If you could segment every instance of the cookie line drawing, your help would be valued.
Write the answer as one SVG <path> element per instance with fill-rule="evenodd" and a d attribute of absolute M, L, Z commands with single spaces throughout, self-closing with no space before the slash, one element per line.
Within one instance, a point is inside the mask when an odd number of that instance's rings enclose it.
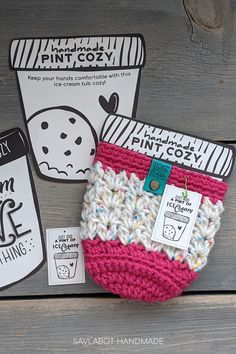
<path fill-rule="evenodd" d="M 46 174 L 52 178 L 64 180 L 69 179 L 76 180 L 79 173 L 84 180 L 86 174 L 90 169 L 87 164 L 87 160 L 92 159 L 96 151 L 98 140 L 96 132 L 92 125 L 86 116 L 76 109 L 70 106 L 54 106 L 39 110 L 30 116 L 27 122 L 34 154 L 40 173 Z"/>
<path fill-rule="evenodd" d="M 186 228 L 186 227 L 190 220 L 190 218 L 186 216 L 180 215 L 176 213 L 170 211 L 166 211 L 164 214 L 164 218 L 163 231 L 162 233 L 163 237 L 169 240 L 175 241 L 179 241 L 181 238 Z"/>

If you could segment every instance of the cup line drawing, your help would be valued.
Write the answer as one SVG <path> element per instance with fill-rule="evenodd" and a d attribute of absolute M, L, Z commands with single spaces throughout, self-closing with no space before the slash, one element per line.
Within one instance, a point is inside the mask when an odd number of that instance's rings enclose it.
<path fill-rule="evenodd" d="M 77 270 L 78 258 L 79 256 L 78 252 L 62 252 L 58 253 L 55 253 L 53 256 L 55 263 L 57 277 L 60 279 L 70 279 L 74 278 Z"/>
<path fill-rule="evenodd" d="M 96 151 L 97 139 L 107 115 L 118 113 L 135 117 L 137 106 L 141 74 L 141 70 L 145 64 L 146 50 L 143 36 L 139 34 L 121 35 L 85 36 L 80 37 L 36 38 L 17 39 L 12 41 L 10 47 L 10 67 L 16 71 L 17 79 L 25 121 L 32 148 L 36 170 L 41 178 L 62 182 L 85 182 Z M 80 142 L 75 135 L 79 130 L 82 141 L 76 151 L 74 141 Z M 46 122 L 49 126 L 48 132 L 41 125 Z M 70 125 L 68 118 L 72 118 L 75 122 L 74 126 Z M 68 116 L 68 108 L 71 108 L 72 116 Z M 68 138 L 59 139 L 60 134 Z M 62 107 L 67 107 L 63 111 Z M 68 128 L 68 133 L 64 132 Z"/>
<path fill-rule="evenodd" d="M 164 214 L 164 220 L 163 229 L 162 233 L 163 237 L 169 240 L 176 241 L 176 242 L 181 240 L 181 238 L 183 235 L 187 225 L 189 223 L 190 219 L 189 217 L 175 213 L 170 211 L 166 211 Z"/>

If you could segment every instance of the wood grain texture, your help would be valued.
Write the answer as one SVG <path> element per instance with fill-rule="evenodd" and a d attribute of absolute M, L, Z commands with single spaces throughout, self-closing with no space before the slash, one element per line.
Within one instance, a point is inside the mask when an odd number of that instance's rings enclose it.
<path fill-rule="evenodd" d="M 191 25 L 191 31 L 190 38 L 193 43 L 200 44 L 203 49 L 214 52 L 218 57 L 219 55 L 223 58 L 229 58 L 231 55 L 231 37 L 234 31 L 233 29 L 235 18 L 235 2 L 228 0 L 201 0 L 197 1 L 191 0 L 183 0 L 183 5 Z"/>
<path fill-rule="evenodd" d="M 208 31 L 219 31 L 223 29 L 229 8 L 230 2 L 229 0 L 183 0 L 186 9 L 192 21 L 204 29 Z"/>
<path fill-rule="evenodd" d="M 10 301 L 1 301 L 0 312 L 1 317 L 0 332 L 0 353 L 8 354 L 17 353 L 21 354 L 54 353 L 168 353 L 186 353 L 190 354 L 205 353 L 235 353 L 236 345 L 236 295 L 220 296 L 187 296 L 175 299 L 165 304 L 148 305 L 117 299 L 99 298 L 88 298 L 82 299 L 78 298 Z M 163 344 L 157 344 L 160 339 Z M 82 342 L 88 344 L 83 346 Z"/>
<path fill-rule="evenodd" d="M 210 138 L 224 140 L 236 140 L 235 114 L 236 110 L 236 74 L 235 70 L 236 58 L 236 37 L 235 14 L 235 2 L 231 1 L 231 25 L 227 28 L 224 36 L 214 33 L 207 37 L 201 31 L 199 42 L 192 40 L 192 27 L 181 0 L 145 1 L 120 0 L 115 2 L 108 0 L 101 1 L 53 0 L 49 2 L 45 0 L 39 2 L 35 0 L 7 1 L 0 0 L 0 104 L 1 108 L 0 117 L 1 131 L 18 125 L 25 130 L 18 94 L 15 73 L 8 68 L 8 55 L 9 43 L 13 38 L 26 37 L 77 35 L 140 32 L 145 36 L 147 48 L 147 62 L 142 74 L 138 112 L 138 117 L 143 120 Z M 236 182 L 234 169 L 230 182 L 230 190 L 225 203 L 226 211 L 223 216 L 222 227 L 216 238 L 216 245 L 209 258 L 209 264 L 189 290 L 195 291 L 220 290 L 236 290 L 236 259 L 235 255 L 236 251 Z M 78 226 L 85 184 L 65 184 L 43 181 L 34 174 L 41 211 L 43 228 Z M 0 296 L 94 293 L 104 291 L 87 278 L 85 285 L 57 286 L 48 287 L 47 282 L 47 266 L 45 265 L 38 273 L 18 284 L 1 292 Z"/>

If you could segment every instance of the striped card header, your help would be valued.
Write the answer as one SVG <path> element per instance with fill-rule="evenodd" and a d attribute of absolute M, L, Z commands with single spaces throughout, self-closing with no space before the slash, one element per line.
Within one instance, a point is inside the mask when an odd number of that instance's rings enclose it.
<path fill-rule="evenodd" d="M 127 35 L 115 35 L 57 38 L 16 39 L 11 42 L 10 51 L 10 65 L 12 69 L 23 70 L 69 70 L 73 69 L 80 70 L 99 70 L 119 68 L 135 68 L 143 67 L 145 63 L 145 43 L 142 35 L 138 34 L 131 34 Z"/>
<path fill-rule="evenodd" d="M 182 166 L 220 178 L 225 178 L 229 176 L 233 168 L 235 157 L 235 150 L 233 146 L 227 145 L 198 137 L 181 132 L 135 120 L 123 116 L 115 115 L 109 115 L 104 124 L 101 135 L 101 140 L 134 151 L 165 161 L 169 161 L 177 165 Z"/>

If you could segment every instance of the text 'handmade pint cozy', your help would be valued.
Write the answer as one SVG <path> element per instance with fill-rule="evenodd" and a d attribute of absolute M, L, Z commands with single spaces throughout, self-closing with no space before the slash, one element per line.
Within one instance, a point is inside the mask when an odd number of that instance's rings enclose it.
<path fill-rule="evenodd" d="M 224 198 L 228 186 L 223 180 L 229 176 L 234 162 L 234 150 L 231 146 L 225 145 L 165 128 L 151 125 L 122 116 L 109 115 L 104 125 L 85 195 L 82 214 L 81 233 L 87 271 L 95 281 L 106 289 L 125 298 L 150 302 L 167 300 L 181 294 L 198 275 L 199 271 L 206 265 L 208 255 L 214 243 L 215 234 L 219 230 Z"/>

